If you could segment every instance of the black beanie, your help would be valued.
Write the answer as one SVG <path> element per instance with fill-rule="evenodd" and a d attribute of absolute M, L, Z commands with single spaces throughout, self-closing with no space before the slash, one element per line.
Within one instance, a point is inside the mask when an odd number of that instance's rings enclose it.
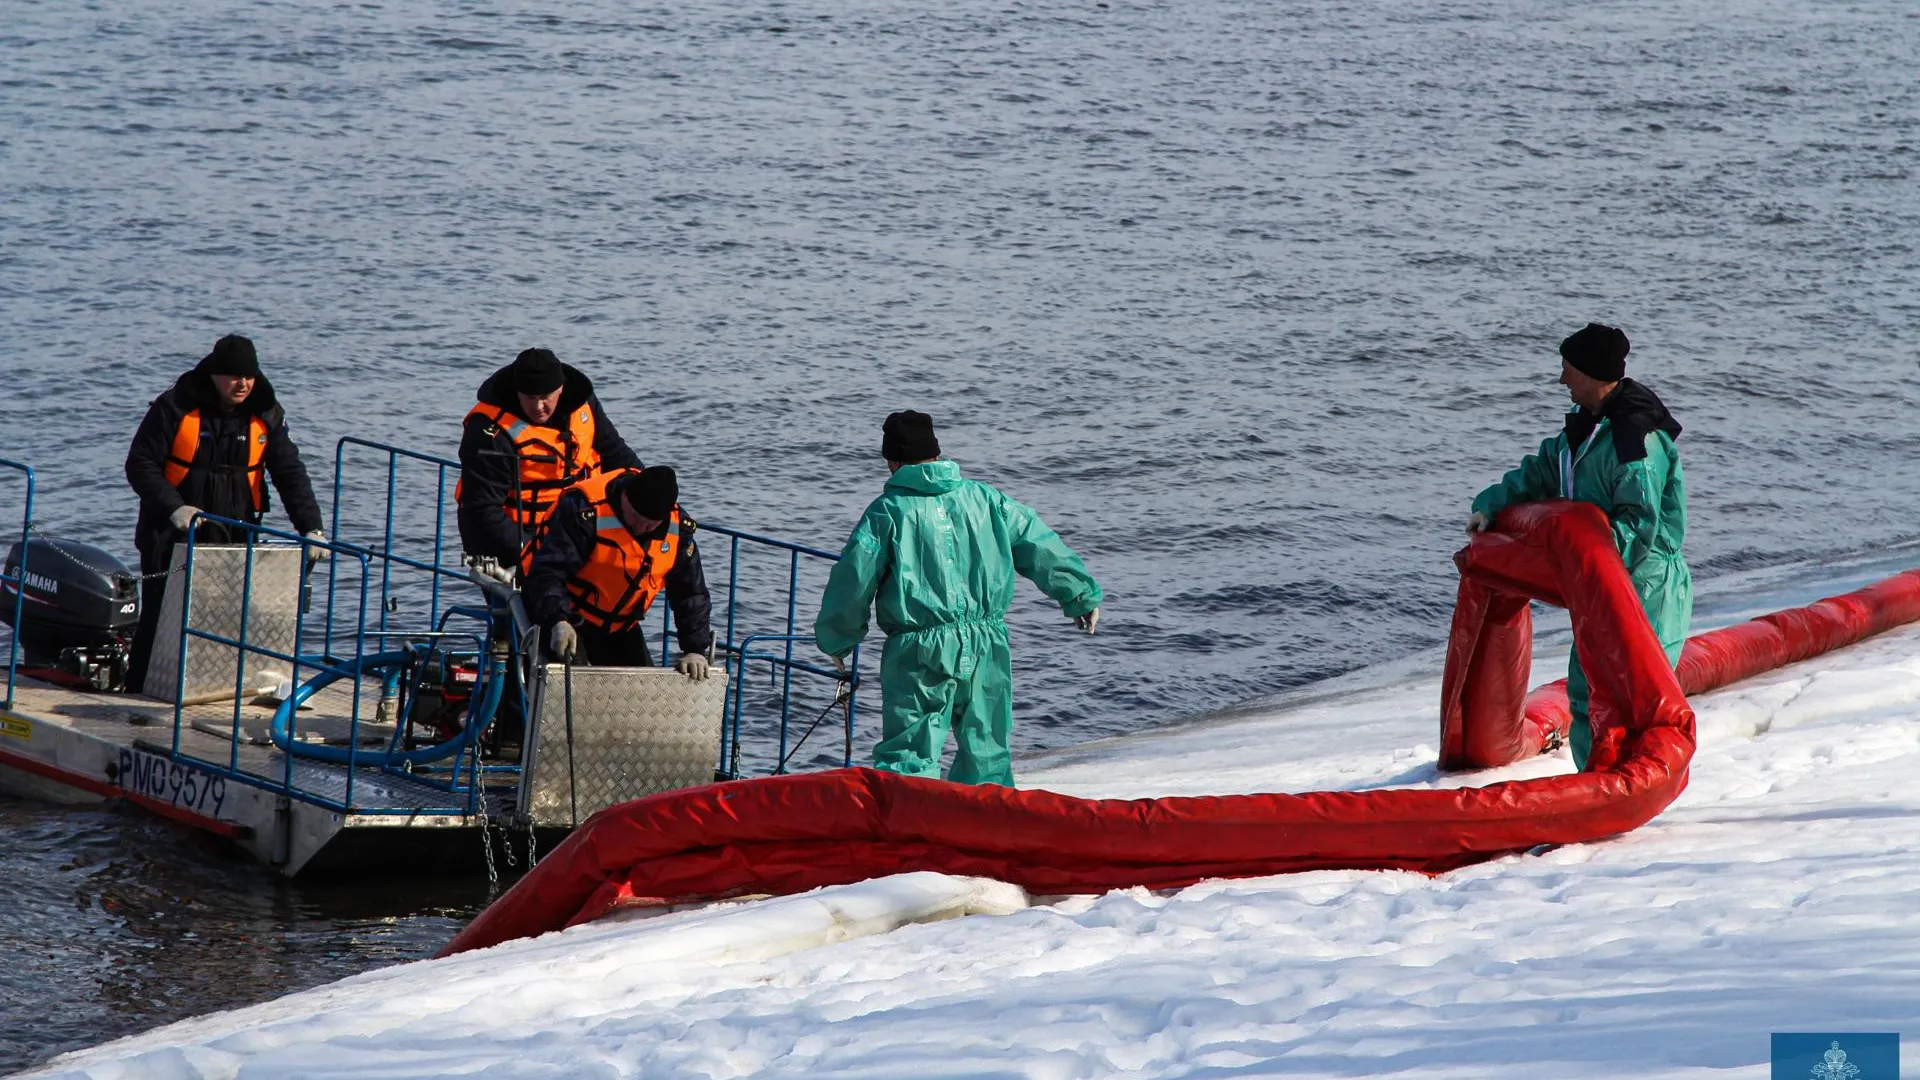
<path fill-rule="evenodd" d="M 1596 323 L 1591 323 L 1565 339 L 1560 346 L 1561 357 L 1576 369 L 1592 378 L 1605 382 L 1617 382 L 1625 377 L 1625 362 L 1630 350 L 1629 338 L 1620 329 Z"/>
<path fill-rule="evenodd" d="M 677 475 L 671 467 L 662 465 L 645 468 L 637 474 L 629 474 L 621 478 L 613 494 L 616 499 L 625 499 L 639 516 L 662 521 L 668 519 L 677 501 Z"/>
<path fill-rule="evenodd" d="M 939 457 L 941 451 L 934 430 L 932 418 L 926 413 L 908 410 L 891 413 L 883 424 L 882 454 L 888 462 L 917 463 Z"/>
<path fill-rule="evenodd" d="M 561 388 L 565 380 L 563 366 L 551 350 L 543 348 L 529 348 L 520 353 L 512 366 L 512 381 L 516 392 L 536 396 L 543 396 Z"/>
<path fill-rule="evenodd" d="M 217 341 L 212 351 L 198 364 L 198 370 L 205 374 L 241 377 L 259 379 L 261 374 L 254 344 L 248 338 L 238 335 L 227 335 Z"/>

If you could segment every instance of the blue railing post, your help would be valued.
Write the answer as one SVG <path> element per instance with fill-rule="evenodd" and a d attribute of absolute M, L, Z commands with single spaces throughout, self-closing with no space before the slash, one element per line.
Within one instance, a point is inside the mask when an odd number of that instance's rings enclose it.
<path fill-rule="evenodd" d="M 35 490 L 35 473 L 28 465 L 0 458 L 0 465 L 19 472 L 24 475 L 26 488 L 22 517 L 19 562 L 10 578 L 16 595 L 12 623 L 13 630 L 9 637 L 8 671 L 5 707 L 11 709 L 14 705 L 20 644 L 20 628 L 24 606 L 24 592 L 28 563 L 32 521 L 32 507 Z"/>
<path fill-rule="evenodd" d="M 306 605 L 296 603 L 294 639 L 289 674 L 288 694 L 292 695 L 301 684 L 300 671 L 302 663 L 302 645 L 304 641 Z M 309 555 L 308 551 L 303 545 L 301 573 L 303 585 L 309 586 L 317 564 Z M 330 556 L 328 574 L 330 592 L 335 571 L 334 556 Z M 236 734 L 235 751 L 235 766 L 237 770 L 238 743 Z M 322 662 L 324 660 L 329 647 L 322 649 Z M 297 706 L 293 711 L 297 714 Z"/>
<path fill-rule="evenodd" d="M 334 542 L 342 539 L 340 528 L 341 496 L 344 467 L 344 455 L 348 440 L 344 437 L 336 443 L 335 464 L 333 480 L 333 503 L 329 536 Z M 321 653 L 324 658 L 331 659 L 335 629 L 335 596 L 336 576 L 330 572 L 327 595 L 327 611 L 324 628 L 324 643 Z"/>
<path fill-rule="evenodd" d="M 236 650 L 236 668 L 231 733 L 236 761 L 239 732 L 241 727 L 241 713 L 245 690 L 245 673 L 248 651 L 247 647 L 252 595 L 251 588 L 253 577 L 256 533 L 249 529 L 246 542 L 239 632 L 237 638 L 239 644 Z M 296 640 L 294 648 L 297 654 L 298 644 Z"/>
<path fill-rule="evenodd" d="M 737 773 L 738 759 L 739 710 L 738 705 L 745 674 L 745 661 L 741 659 L 727 689 L 735 705 L 731 727 L 723 730 L 721 761 L 715 766 L 731 775 Z M 725 649 L 735 649 L 736 608 L 741 537 L 736 534 L 731 537 L 727 600 Z M 727 712 L 723 707 L 723 722 Z"/>
<path fill-rule="evenodd" d="M 775 771 L 785 773 L 786 743 L 785 734 L 790 720 L 795 626 L 797 613 L 797 584 L 799 564 L 799 553 L 796 549 L 790 554 L 784 671 L 782 687 L 781 740 L 781 764 Z"/>
<path fill-rule="evenodd" d="M 349 727 L 348 762 L 344 799 L 348 806 L 353 806 L 353 795 L 358 767 L 358 728 L 364 680 L 356 675 L 353 682 Z M 356 672 L 365 659 L 365 605 L 367 598 L 369 573 L 363 563 L 360 594 L 360 613 L 355 640 L 354 664 Z M 386 605 L 382 602 L 382 639 L 384 642 Z"/>
<path fill-rule="evenodd" d="M 387 488 L 382 553 L 393 552 L 393 522 L 398 461 L 397 456 L 390 454 L 387 467 Z M 382 581 L 380 595 L 380 630 L 383 634 L 388 628 L 389 601 L 392 563 L 390 559 L 382 559 Z"/>
<path fill-rule="evenodd" d="M 430 623 L 438 624 L 440 599 L 440 570 L 443 564 L 445 491 L 445 483 L 448 466 L 444 463 L 437 465 L 433 557 L 435 572 L 430 575 L 432 594 L 430 606 Z"/>
<path fill-rule="evenodd" d="M 672 627 L 672 615 L 671 602 L 663 603 L 662 629 L 659 659 L 657 665 L 663 667 L 672 666 L 669 657 L 669 638 Z"/>

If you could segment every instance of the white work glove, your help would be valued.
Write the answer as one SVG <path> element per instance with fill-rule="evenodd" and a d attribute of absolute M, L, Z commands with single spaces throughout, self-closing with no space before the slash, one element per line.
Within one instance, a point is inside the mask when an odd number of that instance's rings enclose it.
<path fill-rule="evenodd" d="M 694 681 L 702 681 L 709 677 L 710 671 L 710 665 L 706 656 L 699 653 L 683 653 L 675 665 L 676 670 Z"/>
<path fill-rule="evenodd" d="M 1095 635 L 1100 616 L 1100 609 L 1097 607 L 1085 615 L 1075 617 L 1074 622 L 1077 628 L 1084 630 L 1090 635 Z"/>
<path fill-rule="evenodd" d="M 830 658 L 836 670 L 840 675 L 845 676 L 848 674 L 848 667 L 845 658 L 837 656 L 830 657 Z"/>
<path fill-rule="evenodd" d="M 1490 528 L 1492 523 L 1490 518 L 1484 513 L 1479 511 L 1474 511 L 1470 515 L 1466 525 L 1466 532 L 1469 537 L 1473 536 Z"/>
<path fill-rule="evenodd" d="M 555 658 L 564 663 L 571 663 L 577 656 L 579 649 L 579 639 L 577 631 L 573 625 L 564 621 L 555 624 L 548 636 L 548 651 Z"/>
<path fill-rule="evenodd" d="M 309 566 L 330 559 L 330 550 L 322 545 L 328 544 L 328 538 L 323 530 L 316 529 L 303 534 L 305 539 L 312 542 L 313 546 L 308 546 L 305 550 Z"/>
<path fill-rule="evenodd" d="M 183 504 L 170 514 L 169 522 L 176 531 L 184 533 L 189 531 L 195 518 L 203 513 L 198 507 Z"/>

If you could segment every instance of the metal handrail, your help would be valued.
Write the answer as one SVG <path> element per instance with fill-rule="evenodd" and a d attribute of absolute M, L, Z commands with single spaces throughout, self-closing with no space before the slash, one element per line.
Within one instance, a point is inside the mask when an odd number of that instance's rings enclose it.
<path fill-rule="evenodd" d="M 19 561 L 13 573 L 8 575 L 0 568 L 0 581 L 11 581 L 16 593 L 8 653 L 6 695 L 3 706 L 11 710 L 14 704 L 20 644 L 20 627 L 23 615 L 25 579 L 28 566 L 30 531 L 36 479 L 33 469 L 25 464 L 6 459 L 0 459 L 0 466 L 21 473 L 25 479 L 26 490 L 22 518 Z"/>
<path fill-rule="evenodd" d="M 172 757 L 190 760 L 216 773 L 277 792 L 291 798 L 345 812 L 394 810 L 439 815 L 474 814 L 484 793 L 479 778 L 504 771 L 518 774 L 518 766 L 475 768 L 472 783 L 460 783 L 461 766 L 456 762 L 449 782 L 416 778 L 404 762 L 394 766 L 391 753 L 377 754 L 360 750 L 360 723 L 364 704 L 362 678 L 368 640 L 382 642 L 393 636 L 450 636 L 444 630 L 411 632 L 368 628 L 365 616 L 372 562 L 392 557 L 347 541 L 316 542 L 288 531 L 208 514 L 200 517 L 245 534 L 247 551 L 242 587 L 250 594 L 255 551 L 261 538 L 283 539 L 304 549 L 325 549 L 334 557 L 330 565 L 337 568 L 343 559 L 360 570 L 359 607 L 352 658 L 342 658 L 330 649 L 317 657 L 298 652 L 303 636 L 304 607 L 296 613 L 295 652 L 288 653 L 247 640 L 251 605 L 243 605 L 238 638 L 191 626 L 191 576 L 199 537 L 190 534 L 183 566 L 183 594 L 189 601 L 183 605 Z M 354 684 L 349 714 L 343 798 L 336 800 L 305 789 L 295 782 L 296 754 L 282 752 L 283 770 L 278 783 L 239 768 L 240 711 L 245 692 L 245 660 L 251 653 L 293 664 L 291 680 L 298 688 L 304 667 L 317 674 L 352 679 Z M 181 747 L 184 719 L 185 644 L 191 637 L 234 648 L 238 654 L 229 760 L 224 767 L 187 754 Z M 376 765 L 381 771 L 464 797 L 464 806 L 439 807 L 355 805 L 354 794 L 361 769 Z M 287 716 L 287 739 L 298 739 L 298 702 Z M 311 573 L 314 564 L 303 559 L 303 574 Z M 459 756 L 470 756 L 464 743 Z M 477 747 L 470 754 L 477 763 Z"/>
<path fill-rule="evenodd" d="M 699 527 L 701 531 L 715 532 L 720 534 L 798 553 L 813 556 L 835 562 L 840 558 L 839 554 L 808 546 L 702 522 Z"/>
<path fill-rule="evenodd" d="M 776 666 L 786 669 L 787 686 L 782 693 L 783 705 L 777 773 L 785 771 L 788 736 L 791 675 L 794 668 L 825 676 L 846 685 L 847 714 L 845 751 L 843 765 L 851 767 L 852 761 L 853 718 L 859 681 L 860 646 L 855 646 L 845 673 L 794 661 L 790 655 L 795 641 L 813 641 L 812 635 L 766 635 L 747 636 L 733 653 L 739 663 L 729 687 L 732 699 L 730 743 L 733 751 L 733 758 L 727 770 L 730 775 L 738 775 L 739 734 L 747 664 L 758 661 L 768 662 L 770 670 Z M 758 641 L 784 641 L 787 646 L 787 656 L 752 652 L 752 644 Z M 723 743 L 722 756 L 726 761 L 727 746 Z"/>
<path fill-rule="evenodd" d="M 444 563 L 447 477 L 450 471 L 457 474 L 462 469 L 458 461 L 390 444 L 353 436 L 342 436 L 336 443 L 333 483 L 333 505 L 329 535 L 337 539 L 340 535 L 340 520 L 347 447 L 356 446 L 386 455 L 386 491 L 381 551 L 383 560 L 380 596 L 380 629 L 385 632 L 390 609 L 392 563 L 431 573 L 429 622 L 438 622 L 440 602 L 440 581 L 443 575 L 465 581 L 465 570 L 448 568 Z M 434 466 L 436 471 L 432 564 L 393 554 L 393 535 L 399 462 L 403 458 Z M 326 626 L 329 640 L 333 637 L 334 593 L 330 577 Z"/>
<path fill-rule="evenodd" d="M 388 574 L 393 564 L 434 574 L 433 619 L 438 619 L 440 605 L 439 578 L 444 575 L 466 581 L 464 571 L 444 566 L 447 477 L 458 474 L 462 466 L 456 460 L 373 440 L 346 435 L 336 442 L 334 483 L 333 536 L 338 539 L 348 446 L 360 447 L 386 457 L 386 494 L 382 550 L 377 555 L 384 563 L 378 602 L 381 609 L 381 632 L 385 632 L 391 594 Z M 736 636 L 740 628 L 739 582 L 744 545 L 786 553 L 788 564 L 784 633 L 753 636 L 760 641 L 781 641 L 785 647 L 779 659 L 782 680 L 781 730 L 792 724 L 792 681 L 795 672 L 837 679 L 838 674 L 795 658 L 796 645 L 809 639 L 797 632 L 799 604 L 798 581 L 801 558 L 838 562 L 838 554 L 820 548 L 702 521 L 699 531 L 728 538 L 729 567 L 724 632 L 715 634 L 720 651 L 737 656 L 744 644 Z M 419 561 L 393 551 L 396 474 L 401 458 L 434 467 L 436 479 L 432 564 Z M 673 623 L 671 604 L 662 604 L 659 661 L 665 665 L 672 645 Z M 729 699 L 723 708 L 723 722 L 741 712 L 741 679 L 729 682 Z M 329 583 L 328 641 L 335 640 L 332 587 Z M 722 747 L 722 763 L 738 764 L 738 746 Z"/>
<path fill-rule="evenodd" d="M 256 653 L 291 663 L 290 681 L 298 687 L 303 665 L 320 670 L 338 670 L 330 653 L 318 658 L 299 655 L 306 613 L 304 604 L 296 608 L 293 654 L 282 653 L 247 641 L 252 605 L 250 600 L 242 603 L 238 638 L 192 627 L 191 615 L 194 556 L 200 542 L 197 525 L 188 531 L 182 567 L 180 632 L 177 646 L 171 755 L 184 758 L 181 746 L 185 724 L 186 655 L 189 639 L 197 638 L 236 649 L 235 691 L 229 740 L 229 763 L 219 771 L 249 784 L 268 779 L 239 769 L 238 757 L 247 656 Z M 365 656 L 367 582 L 371 561 L 377 554 L 340 541 L 317 542 L 286 530 L 204 513 L 198 517 L 246 536 L 242 597 L 250 597 L 255 555 L 260 537 L 278 538 L 299 546 L 303 554 L 302 575 L 311 574 L 312 563 L 305 553 L 312 548 L 326 549 L 333 558 L 348 557 L 360 570 L 360 613 L 354 651 L 355 662 Z M 355 677 L 349 721 L 350 758 L 341 805 L 352 808 L 358 762 L 352 760 L 357 750 L 362 699 L 360 680 Z M 284 795 L 312 802 L 324 801 L 294 785 L 294 755 L 285 755 L 279 787 L 261 784 Z M 330 593 L 334 578 L 329 574 Z"/>
<path fill-rule="evenodd" d="M 447 478 L 461 469 L 455 460 L 349 435 L 336 441 L 330 540 L 322 545 L 286 530 L 209 516 L 247 537 L 247 584 L 251 583 L 254 545 L 273 538 L 336 554 L 337 563 L 359 573 L 358 598 L 339 595 L 340 574 L 328 573 L 325 625 L 317 656 L 304 653 L 308 638 L 302 609 L 293 654 L 247 642 L 246 612 L 241 613 L 241 639 L 192 628 L 183 609 L 181 651 L 190 636 L 294 665 L 294 685 L 300 685 L 302 673 L 330 673 L 344 678 L 365 656 L 369 642 L 380 643 L 405 632 L 391 627 L 387 617 L 393 607 L 396 568 L 429 574 L 432 588 L 429 625 L 440 627 L 447 599 L 441 590 L 443 576 L 468 582 L 464 567 L 446 566 Z M 702 531 L 729 539 L 725 629 L 720 645 L 742 677 L 730 681 L 721 719 L 724 733 L 720 764 L 738 770 L 744 714 L 744 674 L 750 663 L 767 662 L 780 685 L 781 758 L 785 757 L 793 721 L 793 688 L 796 675 L 842 681 L 839 673 L 796 655 L 796 647 L 809 638 L 797 632 L 801 558 L 834 562 L 839 556 L 822 549 L 718 525 L 701 525 Z M 739 640 L 741 564 L 754 548 L 784 553 L 787 564 L 784 633 L 753 634 Z M 361 544 L 341 536 L 350 447 L 371 451 L 386 461 L 378 547 Z M 402 510 L 397 472 L 403 460 L 433 467 L 436 484 L 430 562 L 395 550 Z M 358 751 L 364 687 L 355 678 L 348 729 L 345 805 L 352 806 L 358 770 L 386 756 Z M 323 802 L 322 796 L 300 790 L 289 754 L 277 786 L 283 794 Z M 456 764 L 449 791 L 464 789 L 470 809 L 482 796 L 477 768 L 471 784 L 457 778 L 468 769 Z M 234 726 L 227 772 L 238 773 L 240 702 L 236 696 Z M 662 615 L 662 663 L 666 661 L 673 625 L 670 603 Z M 857 696 L 849 693 L 846 739 L 849 764 Z M 179 757 L 183 706 L 176 701 L 174 751 Z M 193 542 L 190 537 L 184 585 L 190 596 Z M 380 616 L 369 620 L 368 601 L 379 603 Z M 235 689 L 245 691 L 244 670 L 236 672 Z M 486 766 L 487 775 L 518 768 Z M 783 646 L 778 652 L 755 648 L 777 642 Z M 295 709 L 288 727 L 298 725 Z M 353 619 L 350 635 L 343 624 Z"/>

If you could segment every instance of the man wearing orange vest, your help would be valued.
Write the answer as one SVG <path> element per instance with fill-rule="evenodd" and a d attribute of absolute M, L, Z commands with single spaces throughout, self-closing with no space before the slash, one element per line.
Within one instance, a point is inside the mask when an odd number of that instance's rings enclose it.
<path fill-rule="evenodd" d="M 529 571 L 538 537 L 563 490 L 602 471 L 641 467 L 640 462 L 605 415 L 587 377 L 542 347 L 521 351 L 514 363 L 495 372 L 480 387 L 477 404 L 467 413 L 459 454 L 463 474 L 456 488 L 458 525 L 464 550 L 471 557 L 494 560 L 502 570 L 517 570 L 523 578 Z"/>
<path fill-rule="evenodd" d="M 221 337 L 211 352 L 151 404 L 131 443 L 124 473 L 141 502 L 135 538 L 144 576 L 141 615 L 130 659 L 128 687 L 138 690 L 144 683 L 174 546 L 192 530 L 199 543 L 245 542 L 239 530 L 195 519 L 203 513 L 258 524 L 269 508 L 267 481 L 278 491 L 294 530 L 317 542 L 326 543 L 321 512 L 272 385 L 261 374 L 254 344 L 244 336 Z M 325 548 L 309 548 L 309 558 L 325 558 Z"/>
<path fill-rule="evenodd" d="M 682 654 L 674 667 L 695 681 L 708 677 L 710 645 L 710 598 L 694 536 L 696 525 L 677 506 L 677 478 L 671 467 L 657 466 L 601 474 L 562 493 L 536 552 L 524 591 L 530 618 L 546 628 L 549 655 L 569 664 L 579 658 L 598 666 L 650 666 L 651 660 L 642 623 L 654 600 L 663 592 L 671 606 Z"/>

